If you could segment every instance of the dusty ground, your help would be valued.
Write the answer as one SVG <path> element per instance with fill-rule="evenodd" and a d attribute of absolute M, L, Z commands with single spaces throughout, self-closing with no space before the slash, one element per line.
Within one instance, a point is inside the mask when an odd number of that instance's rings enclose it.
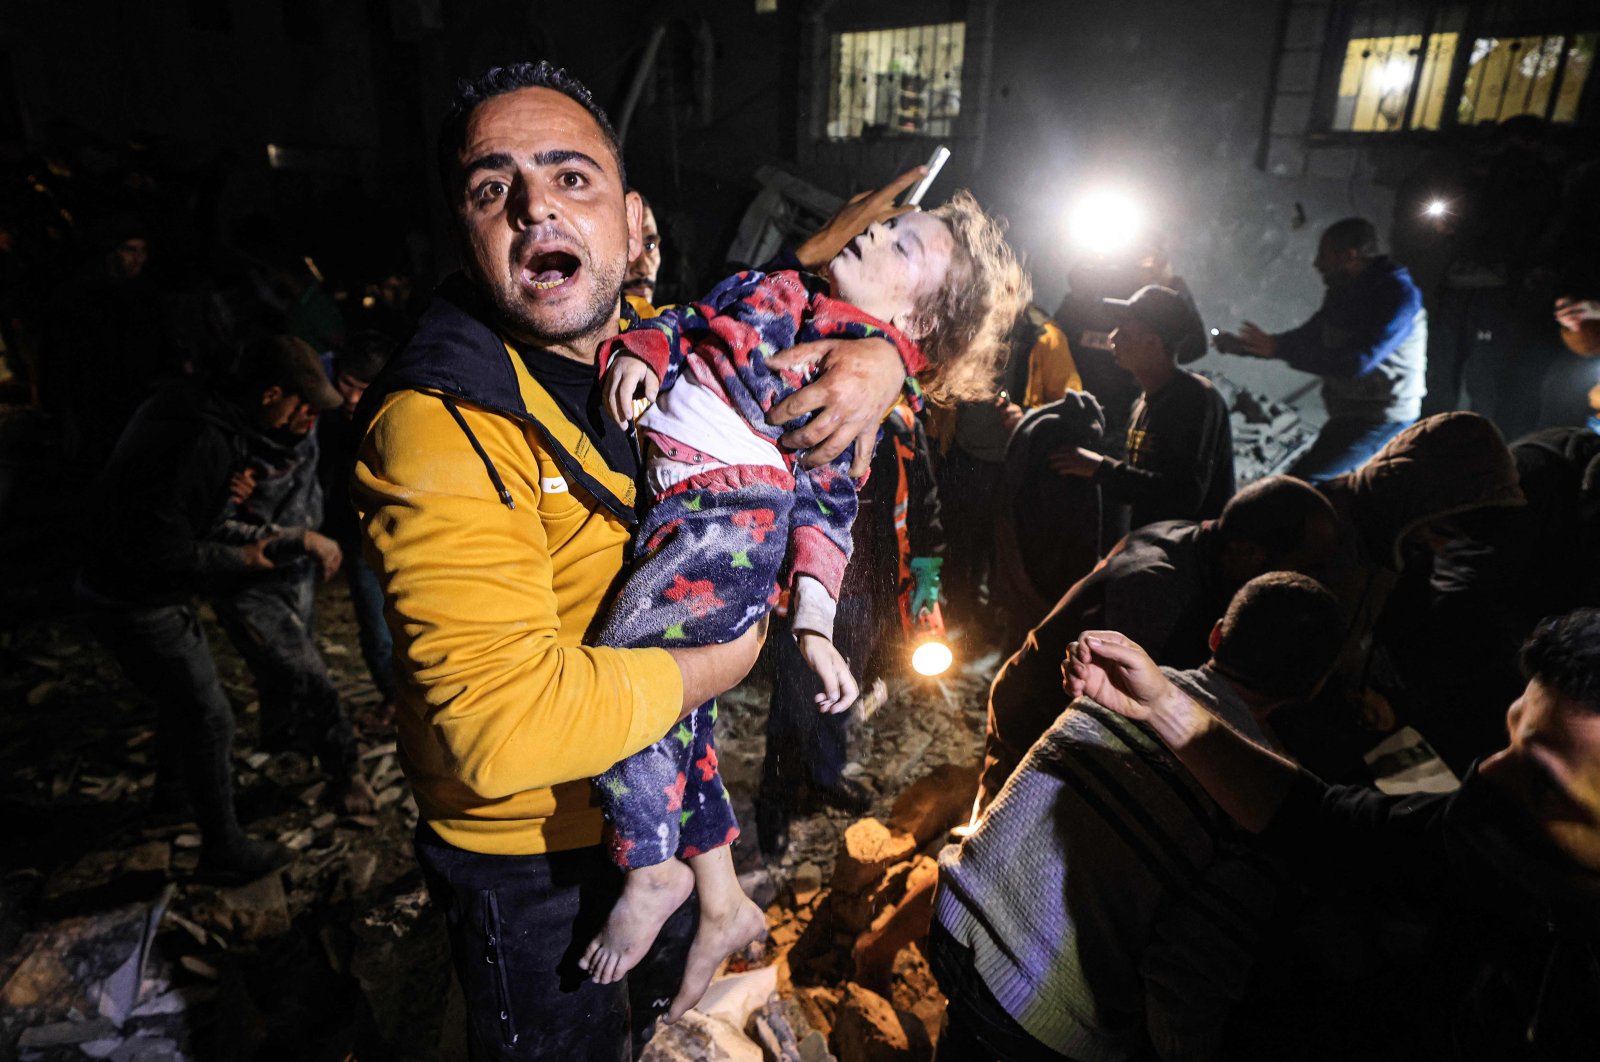
<path fill-rule="evenodd" d="M 428 910 L 408 844 L 416 812 L 395 767 L 391 733 L 367 734 L 365 766 L 385 804 L 374 816 L 340 819 L 322 804 L 315 769 L 293 753 L 271 758 L 255 752 L 255 693 L 242 663 L 213 624 L 209 631 L 240 724 L 235 756 L 247 828 L 296 848 L 297 859 L 280 880 L 224 891 L 194 882 L 198 837 L 192 824 L 151 825 L 144 811 L 153 776 L 154 717 L 71 613 L 65 582 L 78 505 L 54 490 L 43 502 L 12 478 L 0 494 L 8 524 L 0 567 L 8 605 L 0 643 L 0 816 L 6 839 L 0 853 L 0 1057 L 39 1059 L 457 1058 L 463 1055 L 440 924 Z M 941 763 L 975 764 L 981 746 L 983 697 L 993 654 L 941 685 L 894 682 L 888 704 L 858 726 L 855 772 L 880 795 L 874 812 L 882 818 L 902 788 Z M 740 871 L 766 871 L 781 950 L 797 940 L 813 906 L 795 902 L 790 880 L 804 863 L 819 867 L 825 885 L 847 816 L 836 811 L 797 818 L 790 855 L 769 868 L 756 851 L 750 806 L 762 754 L 766 683 L 759 673 L 724 701 L 721 763 L 749 834 L 736 851 Z M 377 701 L 357 650 L 353 620 L 342 582 L 335 580 L 319 596 L 319 641 L 349 706 L 360 716 Z M 909 1008 L 918 992 L 900 984 L 894 1002 Z"/>

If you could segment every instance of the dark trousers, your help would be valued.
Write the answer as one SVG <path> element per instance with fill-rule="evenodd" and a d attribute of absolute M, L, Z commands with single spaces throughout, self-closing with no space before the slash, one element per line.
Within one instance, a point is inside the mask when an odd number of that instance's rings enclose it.
<path fill-rule="evenodd" d="M 848 760 L 848 712 L 835 714 L 819 713 L 814 697 L 823 690 L 821 681 L 807 666 L 793 637 L 784 631 L 772 638 L 775 665 L 772 696 L 767 723 L 761 798 L 789 804 L 804 784 L 825 788 L 837 785 Z M 873 677 L 867 672 L 884 623 L 890 621 L 869 594 L 841 594 L 835 624 L 835 644 L 864 690 Z"/>
<path fill-rule="evenodd" d="M 1326 423 L 1310 448 L 1291 467 L 1288 474 L 1315 484 L 1357 469 L 1412 422 L 1375 422 L 1345 417 L 1334 417 Z"/>
<path fill-rule="evenodd" d="M 207 844 L 224 844 L 237 837 L 240 830 L 234 806 L 231 755 L 234 721 L 231 707 L 220 684 L 207 639 L 195 606 L 186 604 L 144 608 L 113 607 L 109 603 L 86 594 L 93 608 L 89 619 L 96 636 L 118 662 L 128 680 L 158 707 L 159 786 L 181 779 Z"/>
<path fill-rule="evenodd" d="M 385 701 L 392 701 L 396 695 L 396 680 L 394 675 L 392 638 L 385 619 L 383 593 L 376 574 L 361 553 L 359 543 L 345 544 L 343 569 L 358 625 L 358 638 L 364 661 L 376 687 Z"/>
<path fill-rule="evenodd" d="M 302 562 L 267 575 L 242 580 L 225 592 L 212 595 L 212 604 L 223 627 L 252 672 L 259 693 L 262 743 L 268 749 L 294 747 L 317 755 L 323 770 L 336 778 L 348 776 L 356 767 L 358 752 L 353 728 L 314 640 L 314 587 L 310 566 Z"/>
<path fill-rule="evenodd" d="M 942 464 L 938 484 L 942 521 L 948 547 L 942 573 L 950 618 L 961 626 L 984 628 L 989 607 L 994 606 L 992 576 L 995 547 L 995 518 L 1002 499 L 1004 464 L 973 458 L 959 447 L 952 447 Z"/>
<path fill-rule="evenodd" d="M 416 831 L 415 848 L 432 900 L 445 914 L 453 960 L 466 1003 L 469 1058 L 473 1061 L 555 1059 L 565 1062 L 619 1062 L 637 1056 L 678 989 L 687 950 L 697 924 L 697 899 L 694 895 L 666 922 L 646 958 L 620 982 L 600 986 L 575 966 L 621 892 L 623 876 L 598 846 L 543 855 L 497 856 L 469 852 L 447 844 L 424 824 Z"/>
<path fill-rule="evenodd" d="M 937 1045 L 934 1062 L 1072 1062 L 1069 1058 L 1050 1049 L 1031 1035 L 1007 1013 L 986 986 L 975 968 L 972 951 L 954 939 L 936 920 L 929 933 L 929 963 L 941 990 L 948 1000 L 946 1025 Z"/>

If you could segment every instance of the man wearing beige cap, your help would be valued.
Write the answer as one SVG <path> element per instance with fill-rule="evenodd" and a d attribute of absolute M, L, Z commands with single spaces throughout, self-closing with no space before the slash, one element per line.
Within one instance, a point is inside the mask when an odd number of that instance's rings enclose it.
<path fill-rule="evenodd" d="M 266 337 L 246 345 L 230 378 L 215 390 L 185 380 L 144 402 L 119 440 L 104 477 L 95 537 L 77 581 L 93 627 L 134 686 L 158 706 L 159 761 L 153 811 L 194 818 L 203 833 L 202 873 L 222 879 L 249 880 L 282 863 L 282 850 L 244 835 L 234 809 L 231 747 L 234 724 L 198 614 L 197 597 L 209 597 L 231 639 L 250 665 L 260 689 L 264 730 L 277 722 L 286 740 L 298 737 L 331 776 L 330 798 L 352 811 L 371 799 L 359 772 L 352 730 L 311 639 L 310 592 L 314 576 L 330 577 L 342 562 L 339 547 L 316 531 L 322 503 L 315 477 L 314 418 L 342 403 L 309 345 L 288 337 Z"/>

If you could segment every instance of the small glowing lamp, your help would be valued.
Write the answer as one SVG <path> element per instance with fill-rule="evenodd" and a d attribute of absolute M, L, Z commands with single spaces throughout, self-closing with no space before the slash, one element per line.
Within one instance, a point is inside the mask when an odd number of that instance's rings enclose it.
<path fill-rule="evenodd" d="M 1424 214 L 1430 218 L 1437 219 L 1444 217 L 1448 212 L 1448 204 L 1442 199 L 1437 198 L 1428 202 L 1424 209 Z"/>
<path fill-rule="evenodd" d="M 953 652 L 942 639 L 934 638 L 923 642 L 917 646 L 912 655 L 912 667 L 918 674 L 929 677 L 941 675 L 950 668 L 953 662 Z"/>

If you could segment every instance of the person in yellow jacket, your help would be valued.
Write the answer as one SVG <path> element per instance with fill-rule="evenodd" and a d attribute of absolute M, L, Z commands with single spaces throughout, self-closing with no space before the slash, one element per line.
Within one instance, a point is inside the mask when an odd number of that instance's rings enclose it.
<path fill-rule="evenodd" d="M 626 195 L 618 144 L 606 118 L 580 83 L 545 63 L 496 68 L 461 88 L 439 136 L 441 166 L 468 268 L 443 283 L 413 336 L 369 389 L 357 414 L 364 434 L 352 479 L 352 497 L 385 598 L 396 649 L 399 752 L 421 812 L 415 848 L 434 900 L 446 913 L 474 1059 L 619 1058 L 631 1030 L 636 1048 L 677 988 L 693 915 L 692 898 L 662 933 L 655 953 L 621 983 L 599 985 L 582 977 L 574 963 L 621 889 L 621 875 L 600 849 L 601 817 L 588 779 L 664 736 L 683 715 L 739 682 L 754 662 L 760 633 L 705 648 L 620 650 L 584 644 L 622 577 L 633 526 L 637 459 L 632 440 L 600 413 L 595 347 L 651 309 L 619 298 L 626 265 L 640 250 L 640 201 Z M 898 356 L 884 340 L 859 340 L 794 349 L 795 363 L 824 359 L 829 367 L 819 381 L 773 410 L 774 423 L 814 413 L 783 442 L 828 461 L 861 435 L 870 439 L 905 379 Z M 871 443 L 858 447 L 858 464 L 871 460 Z"/>

